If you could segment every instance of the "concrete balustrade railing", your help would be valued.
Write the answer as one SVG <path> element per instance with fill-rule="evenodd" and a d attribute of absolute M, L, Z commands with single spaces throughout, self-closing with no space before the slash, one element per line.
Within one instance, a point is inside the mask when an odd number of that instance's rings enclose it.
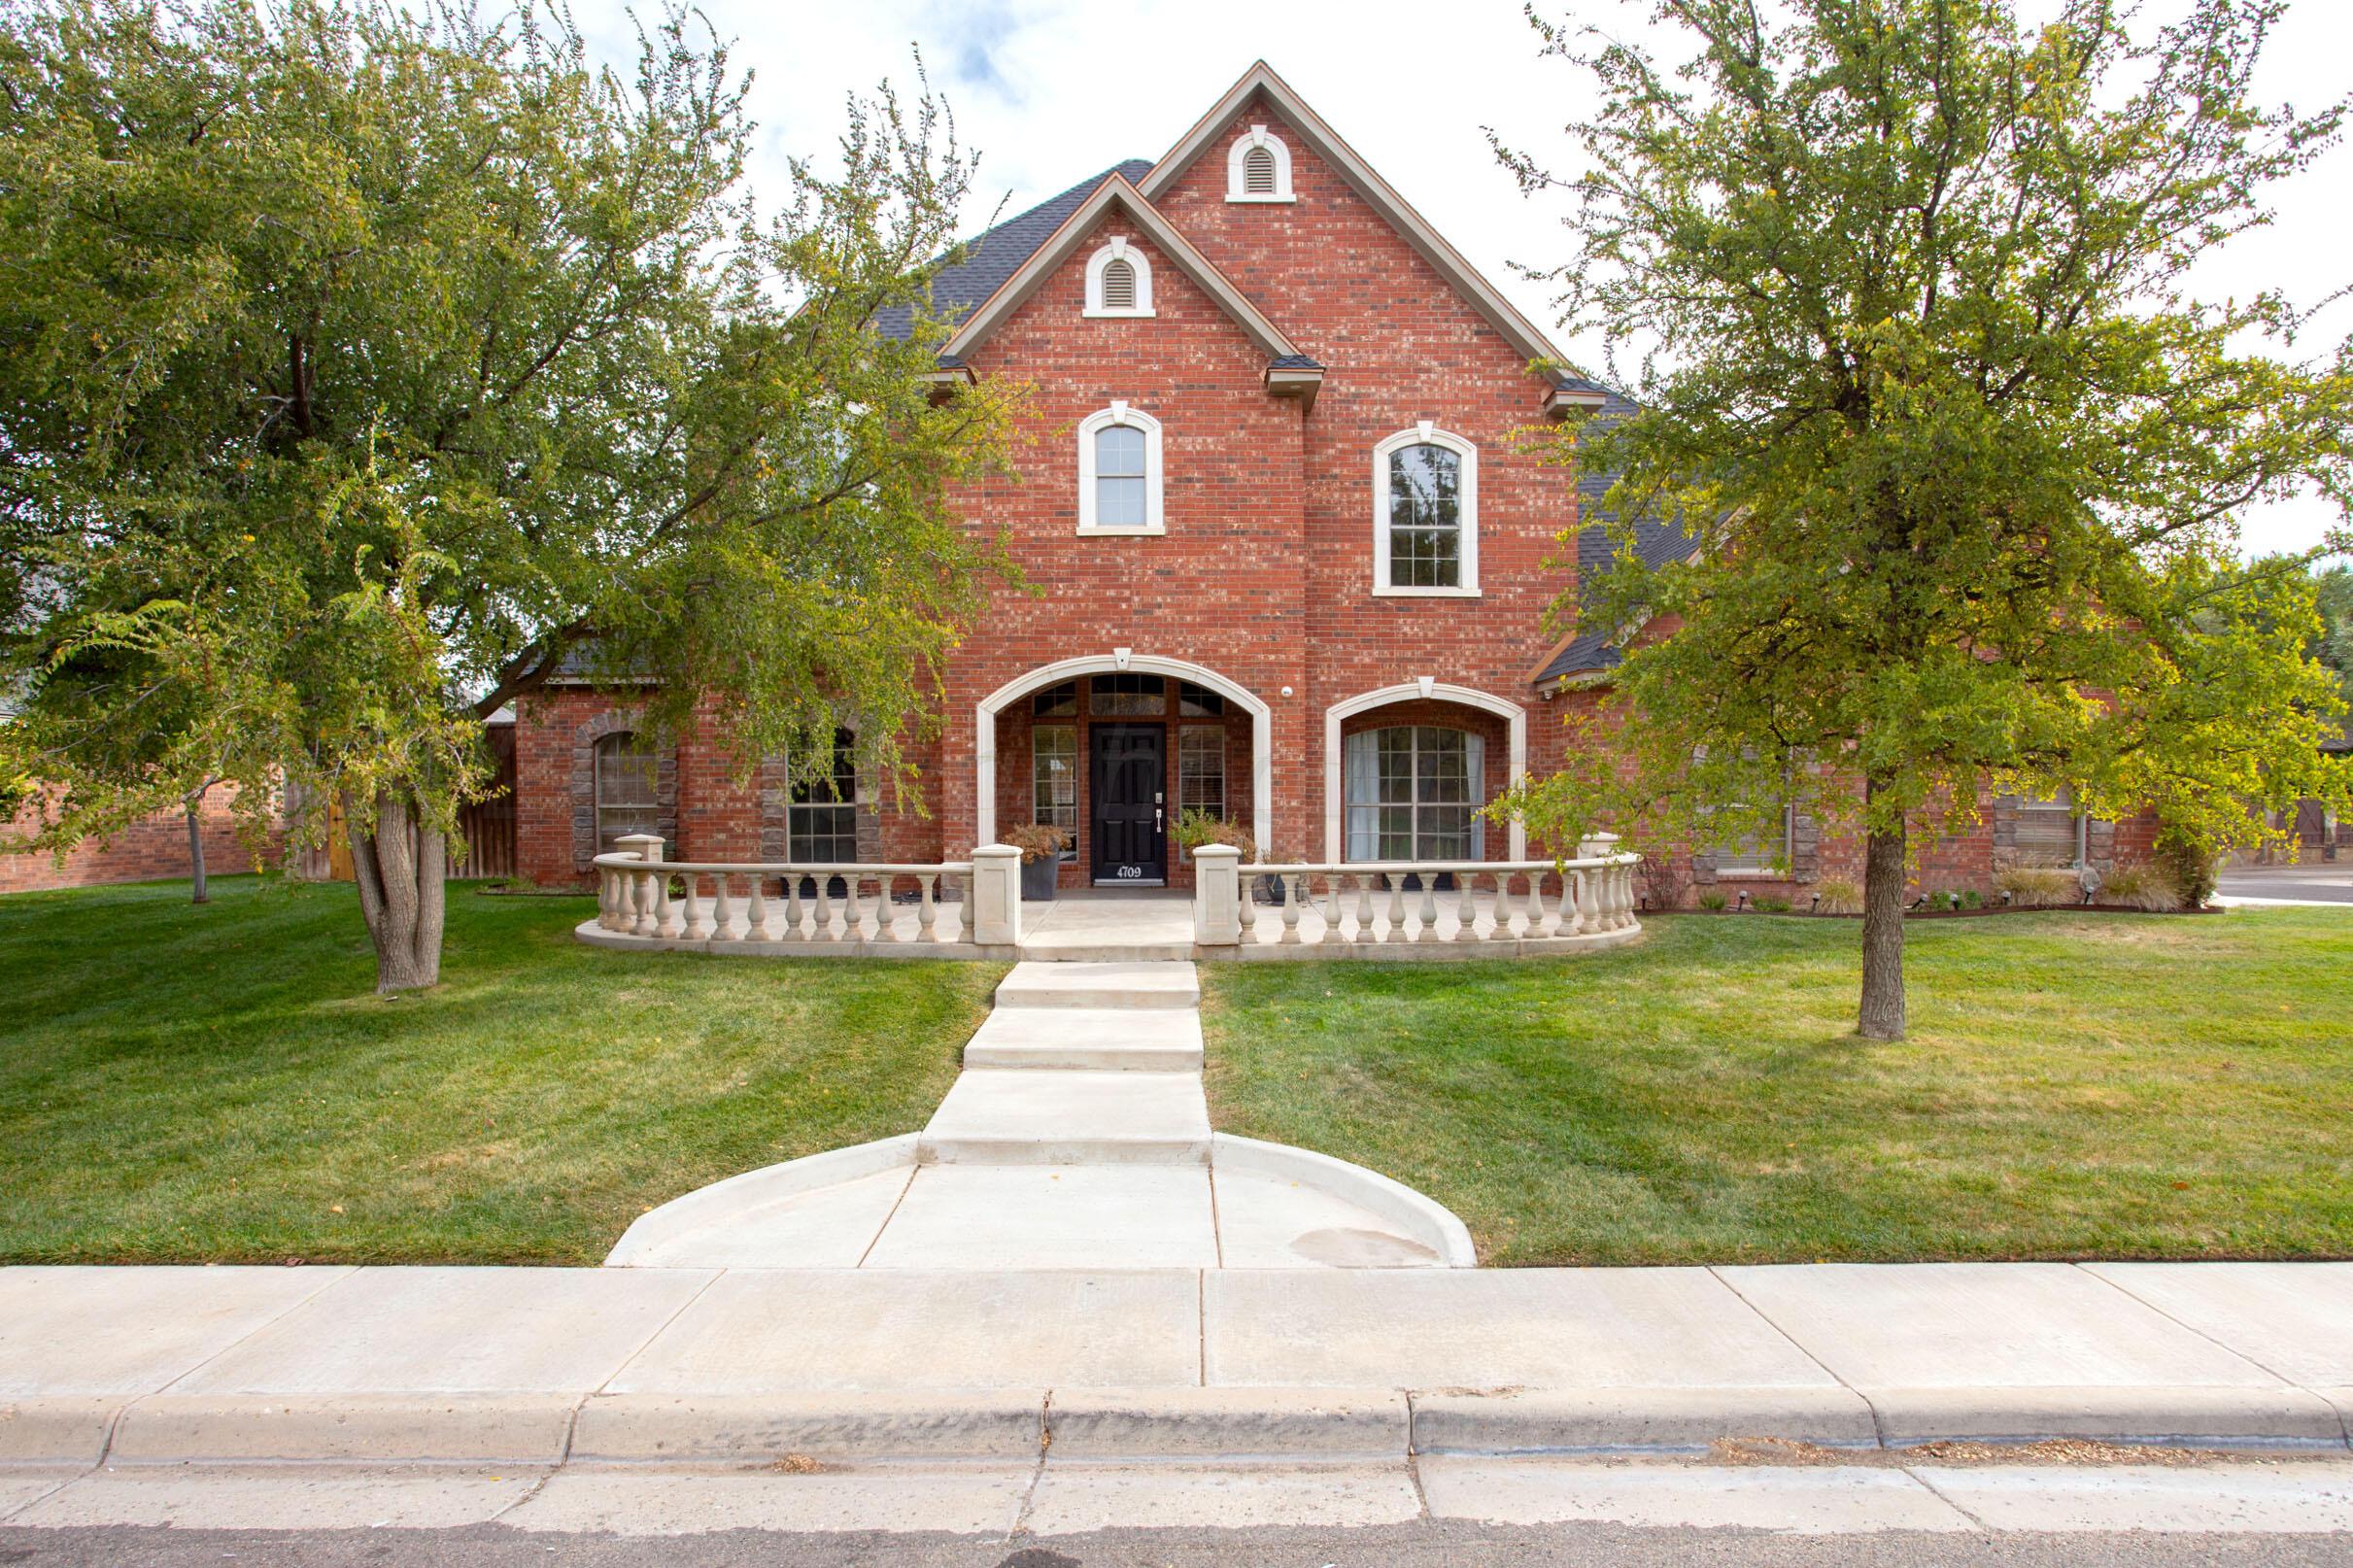
<path fill-rule="evenodd" d="M 701 863 L 663 860 L 663 839 L 650 834 L 619 838 L 617 851 L 594 859 L 598 887 L 597 928 L 608 933 L 669 942 L 1009 944 L 1020 940 L 1019 852 L 1007 846 L 982 846 L 969 862 L 890 864 Z M 898 903 L 895 895 L 912 891 L 911 904 Z"/>
<path fill-rule="evenodd" d="M 1436 861 L 1272 864 L 1241 865 L 1239 849 L 1216 844 L 1196 849 L 1195 941 L 1203 946 L 1449 944 L 1519 943 L 1586 937 L 1637 929 L 1633 877 L 1639 855 L 1616 852 L 1616 835 L 1598 835 L 1582 842 L 1578 859 L 1503 862 Z M 1271 906 L 1254 895 L 1271 889 Z"/>

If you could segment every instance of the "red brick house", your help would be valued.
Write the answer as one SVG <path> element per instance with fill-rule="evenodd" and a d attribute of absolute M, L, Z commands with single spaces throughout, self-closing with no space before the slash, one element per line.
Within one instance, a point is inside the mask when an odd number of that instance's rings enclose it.
<path fill-rule="evenodd" d="M 1514 433 L 1609 398 L 1601 386 L 1536 366 L 1558 352 L 1272 71 L 1255 65 L 1158 162 L 1124 161 L 989 231 L 936 291 L 961 324 L 939 363 L 940 378 L 1017 378 L 1036 388 L 1019 475 L 975 486 L 959 502 L 973 526 L 1005 530 L 1039 596 L 1001 595 L 952 659 L 942 735 L 920 755 L 931 816 L 876 811 L 844 766 L 845 805 L 785 792 L 775 767 L 747 787 L 735 780 L 723 734 L 695 733 L 661 751 L 636 734 L 626 699 L 560 686 L 522 702 L 517 746 L 521 873 L 545 884 L 585 879 L 592 857 L 624 833 L 660 832 L 679 859 L 939 862 L 1036 819 L 1074 832 L 1062 883 L 1189 884 L 1168 834 L 1181 808 L 1200 806 L 1245 826 L 1277 860 L 1521 858 L 1519 834 L 1481 823 L 1474 811 L 1522 770 L 1558 765 L 1562 711 L 1615 658 L 1593 638 L 1552 647 L 1543 613 L 1564 585 L 1555 539 L 1579 534 L 1581 495 L 1565 474 L 1522 453 Z M 2002 848 L 2109 849 L 2063 810 L 1991 814 L 1982 840 L 1949 846 L 1933 886 L 1986 886 Z M 1784 844 L 1697 863 L 1697 874 L 1859 872 L 1799 820 Z M 1645 548 L 1688 548 L 1664 532 Z"/>

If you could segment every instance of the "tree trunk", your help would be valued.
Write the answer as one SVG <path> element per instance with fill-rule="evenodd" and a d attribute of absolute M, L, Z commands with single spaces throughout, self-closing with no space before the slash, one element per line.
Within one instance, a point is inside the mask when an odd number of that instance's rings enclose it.
<path fill-rule="evenodd" d="M 209 902 L 206 866 L 200 810 L 208 783 L 186 798 L 185 804 L 192 889 L 191 903 L 201 905 Z"/>
<path fill-rule="evenodd" d="M 1863 964 L 1858 1033 L 1866 1040 L 1896 1040 L 1905 1038 L 1906 1017 L 1903 973 L 1906 827 L 1900 819 L 1889 830 L 1867 833 L 1863 896 Z M 1877 791 L 1866 779 L 1866 802 Z"/>
<path fill-rule="evenodd" d="M 444 922 L 444 887 L 447 867 L 444 835 L 419 819 L 407 800 L 388 791 L 377 798 L 373 832 L 363 831 L 350 801 L 345 800 L 345 816 L 362 911 L 377 957 L 379 995 L 436 985 Z"/>

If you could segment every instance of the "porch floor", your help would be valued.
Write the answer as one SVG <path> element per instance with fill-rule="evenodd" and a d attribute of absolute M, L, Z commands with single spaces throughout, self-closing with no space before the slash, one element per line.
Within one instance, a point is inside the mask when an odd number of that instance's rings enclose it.
<path fill-rule="evenodd" d="M 1063 891 L 1050 901 L 1025 901 L 1022 909 L 1022 950 L 1025 957 L 1043 960 L 1184 960 L 1193 957 L 1193 901 L 1189 891 L 1162 889 L 1081 889 Z"/>

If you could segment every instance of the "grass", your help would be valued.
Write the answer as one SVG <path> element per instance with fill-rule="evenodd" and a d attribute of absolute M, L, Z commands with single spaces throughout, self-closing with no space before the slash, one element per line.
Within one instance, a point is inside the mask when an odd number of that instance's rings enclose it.
<path fill-rule="evenodd" d="M 1370 1166 L 1431 1194 L 1462 1216 L 1488 1263 L 1559 1264 L 2077 1257 L 2272 1258 L 2353 1256 L 2353 910 L 2268 910 L 2195 917 L 2039 914 L 1908 927 L 1911 1039 L 1874 1045 L 1852 1035 L 1860 929 L 1853 922 L 1688 916 L 1656 918 L 1641 945 L 1581 959 L 1433 965 L 1309 964 L 1204 966 L 1212 1120 L 1223 1130 L 1304 1145 Z"/>
<path fill-rule="evenodd" d="M 394 1002 L 373 996 L 373 966 L 352 888 L 216 878 L 213 904 L 190 907 L 184 882 L 0 898 L 0 1261 L 201 1261 L 597 1262 L 640 1210 L 715 1179 L 785 1158 L 920 1128 L 946 1090 L 1002 966 L 851 960 L 793 964 L 591 951 L 568 935 L 594 907 L 589 899 L 475 897 L 453 884 L 441 987 Z"/>

